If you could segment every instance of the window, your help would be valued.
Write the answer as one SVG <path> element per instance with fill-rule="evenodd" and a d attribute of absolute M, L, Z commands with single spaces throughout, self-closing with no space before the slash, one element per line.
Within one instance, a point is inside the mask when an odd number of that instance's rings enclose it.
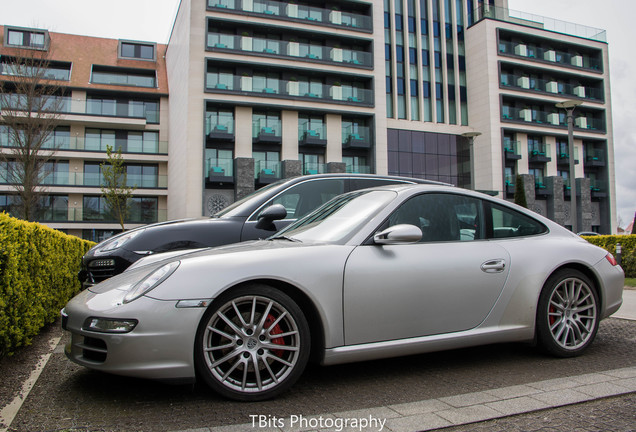
<path fill-rule="evenodd" d="M 406 202 L 389 217 L 389 226 L 404 224 L 414 225 L 422 230 L 421 242 L 471 241 L 485 238 L 481 203 L 478 199 L 459 195 L 430 193 L 420 195 L 412 198 Z"/>
<path fill-rule="evenodd" d="M 124 58 L 128 58 L 142 60 L 147 60 L 152 61 L 156 60 L 156 44 L 152 43 L 144 43 L 128 41 L 119 41 L 119 57 Z"/>
<path fill-rule="evenodd" d="M 48 47 L 49 37 L 48 31 L 44 30 L 25 29 L 11 28 L 5 27 L 5 46 L 11 46 L 25 48 L 45 50 Z"/>
<path fill-rule="evenodd" d="M 157 87 L 156 73 L 155 70 L 131 69 L 120 68 L 104 66 L 93 65 L 91 80 L 92 83 L 114 85 L 121 85 L 153 88 Z"/>
<path fill-rule="evenodd" d="M 287 210 L 287 215 L 286 220 L 293 219 L 297 219 L 304 216 L 318 207 L 338 195 L 344 193 L 345 183 L 345 179 L 318 179 L 304 182 L 291 187 L 262 206 L 262 210 L 274 204 L 282 204 Z"/>
<path fill-rule="evenodd" d="M 506 238 L 535 235 L 546 233 L 548 229 L 543 224 L 527 216 L 512 209 L 498 205 L 494 203 L 490 203 L 491 214 L 493 227 L 493 238 Z"/>
<path fill-rule="evenodd" d="M 23 60 L 19 65 L 14 57 L 1 56 L 0 67 L 0 74 L 10 76 L 41 77 L 42 79 L 67 81 L 70 79 L 71 67 L 71 62 L 61 62 L 49 61 L 29 58 Z"/>

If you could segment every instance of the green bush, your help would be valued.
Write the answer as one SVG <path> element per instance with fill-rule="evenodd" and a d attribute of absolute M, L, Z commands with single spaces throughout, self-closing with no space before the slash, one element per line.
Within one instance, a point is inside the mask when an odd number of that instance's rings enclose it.
<path fill-rule="evenodd" d="M 600 247 L 615 255 L 616 257 L 616 244 L 620 243 L 622 247 L 622 261 L 621 265 L 625 272 L 626 277 L 632 278 L 636 277 L 636 235 L 604 235 L 602 236 L 594 236 L 584 237 L 587 241 Z"/>
<path fill-rule="evenodd" d="M 93 243 L 57 231 L 40 224 L 27 222 L 13 218 L 4 213 L 0 213 L 0 357 L 13 354 L 17 348 L 28 344 L 44 325 L 54 322 L 67 301 L 79 291 L 81 287 L 76 275 L 79 269 L 81 256 L 91 247 Z"/>

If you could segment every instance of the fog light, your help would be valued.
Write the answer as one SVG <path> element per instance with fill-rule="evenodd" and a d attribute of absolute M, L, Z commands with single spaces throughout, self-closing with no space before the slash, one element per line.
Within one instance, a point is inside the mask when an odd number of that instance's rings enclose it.
<path fill-rule="evenodd" d="M 138 321 L 134 319 L 118 319 L 100 318 L 90 317 L 85 322 L 83 328 L 84 330 L 107 333 L 126 333 L 132 331 L 138 323 Z"/>
<path fill-rule="evenodd" d="M 94 260 L 89 263 L 89 267 L 93 268 L 98 267 L 112 267 L 116 264 L 114 259 L 100 259 L 98 260 Z"/>

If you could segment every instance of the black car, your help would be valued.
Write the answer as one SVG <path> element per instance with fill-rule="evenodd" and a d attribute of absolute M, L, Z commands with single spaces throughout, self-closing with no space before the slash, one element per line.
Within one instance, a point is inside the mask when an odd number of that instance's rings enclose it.
<path fill-rule="evenodd" d="M 401 177 L 358 174 L 319 174 L 282 180 L 262 188 L 222 210 L 211 217 L 177 220 L 148 225 L 121 233 L 100 243 L 87 252 L 82 261 L 82 269 L 78 276 L 83 285 L 93 285 L 122 272 L 138 259 L 151 254 L 184 249 L 191 249 L 216 246 L 267 237 L 318 207 L 332 198 L 345 192 L 386 184 L 403 183 L 437 183 L 431 181 Z"/>

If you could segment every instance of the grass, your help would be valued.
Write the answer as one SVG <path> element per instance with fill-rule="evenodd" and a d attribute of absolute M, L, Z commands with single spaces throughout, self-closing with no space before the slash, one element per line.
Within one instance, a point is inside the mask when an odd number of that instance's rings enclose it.
<path fill-rule="evenodd" d="M 636 287 L 636 278 L 625 278 L 625 282 L 624 284 L 625 286 Z"/>

